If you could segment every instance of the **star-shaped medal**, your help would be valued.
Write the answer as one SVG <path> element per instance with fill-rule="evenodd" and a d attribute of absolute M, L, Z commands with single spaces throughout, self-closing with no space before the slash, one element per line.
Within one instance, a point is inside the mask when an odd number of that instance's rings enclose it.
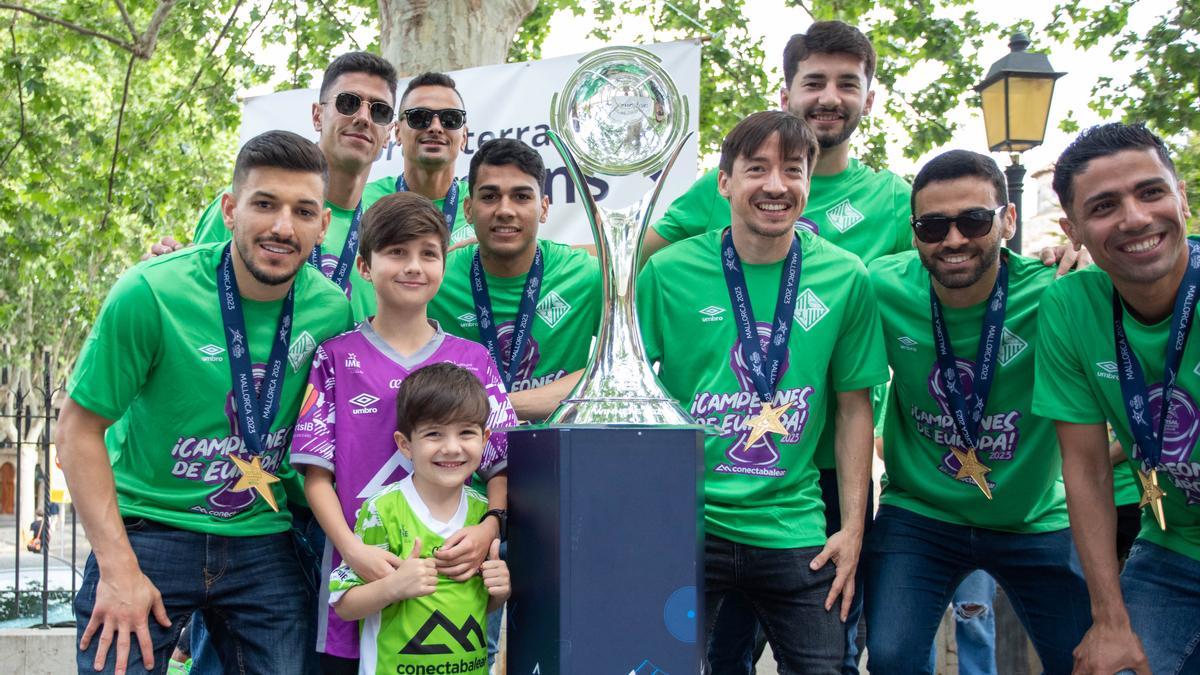
<path fill-rule="evenodd" d="M 788 403 L 776 408 L 769 402 L 763 402 L 760 413 L 749 420 L 750 432 L 742 451 L 747 451 L 765 435 L 770 432 L 786 436 L 788 432 L 781 418 L 792 404 Z"/>
<path fill-rule="evenodd" d="M 253 488 L 271 507 L 275 512 L 280 511 L 271 488 L 271 484 L 281 481 L 278 477 L 263 469 L 261 465 L 261 458 L 256 454 L 249 463 L 234 454 L 229 454 L 231 458 L 242 474 L 235 486 L 231 488 L 232 491 L 239 492 Z"/>
<path fill-rule="evenodd" d="M 1149 506 L 1159 525 L 1164 532 L 1166 528 L 1162 500 L 1165 494 L 1159 486 L 1156 469 L 1151 469 L 1148 473 L 1139 469 L 1137 473 L 1140 481 L 1143 493 L 1138 508 Z"/>
<path fill-rule="evenodd" d="M 960 468 L 955 476 L 956 480 L 970 477 L 981 490 L 989 501 L 993 498 L 985 476 L 991 469 L 979 461 L 973 448 L 963 451 L 951 446 L 951 451 L 960 463 Z"/>

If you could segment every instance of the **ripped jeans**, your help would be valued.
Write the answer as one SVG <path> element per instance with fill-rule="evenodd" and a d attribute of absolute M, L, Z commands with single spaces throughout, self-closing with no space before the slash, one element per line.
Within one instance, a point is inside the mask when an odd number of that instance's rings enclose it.
<path fill-rule="evenodd" d="M 963 579 L 955 592 L 952 603 L 954 617 L 959 675 L 997 675 L 995 648 L 995 627 L 994 602 L 996 587 L 995 580 L 982 570 L 976 570 Z M 936 651 L 931 648 L 929 669 L 934 670 L 936 662 Z"/>

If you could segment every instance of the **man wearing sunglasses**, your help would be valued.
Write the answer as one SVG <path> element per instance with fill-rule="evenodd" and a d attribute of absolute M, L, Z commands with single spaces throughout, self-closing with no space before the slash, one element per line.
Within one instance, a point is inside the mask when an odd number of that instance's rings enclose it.
<path fill-rule="evenodd" d="M 991 157 L 956 149 L 934 158 L 919 171 L 912 190 L 912 237 L 917 250 L 877 259 L 868 267 L 880 306 L 884 339 L 892 374 L 883 439 L 887 471 L 878 514 L 864 544 L 863 565 L 870 673 L 933 673 L 932 649 L 937 626 L 961 579 L 982 568 L 1005 588 L 1048 673 L 1071 673 L 1072 651 L 1090 623 L 1087 589 L 1072 545 L 1053 421 L 1031 413 L 1040 299 L 1055 276 L 1055 269 L 1003 249 L 1002 241 L 1015 233 L 1015 205 L 1008 203 L 1005 178 Z"/>
<path fill-rule="evenodd" d="M 1110 123 L 1084 131 L 1056 161 L 1053 186 L 1067 215 L 1060 222 L 1072 245 L 1091 249 L 1097 266 L 1056 282 L 1044 296 L 1034 410 L 1056 420 L 1075 539 L 1091 593 L 1093 625 L 1077 649 L 1077 673 L 1110 673 L 1125 669 L 1154 674 L 1200 672 L 1200 520 L 1200 428 L 1197 402 L 1200 398 L 1200 340 L 1189 337 L 1200 281 L 1200 243 L 1186 235 L 1190 211 L 1186 191 L 1163 141 L 1143 126 Z M 1106 420 L 1128 455 L 1143 492 L 1141 530 L 1119 575 L 1113 544 L 1116 525 L 1107 448 Z"/>

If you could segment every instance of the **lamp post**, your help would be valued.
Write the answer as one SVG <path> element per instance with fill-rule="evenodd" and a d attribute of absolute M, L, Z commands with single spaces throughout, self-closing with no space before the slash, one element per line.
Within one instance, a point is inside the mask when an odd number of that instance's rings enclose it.
<path fill-rule="evenodd" d="M 994 152 L 1004 151 L 1010 153 L 1010 165 L 1005 169 L 1010 201 L 1016 205 L 1017 232 L 1009 242 L 1010 249 L 1019 253 L 1021 248 L 1023 180 L 1026 172 L 1020 161 L 1020 153 L 1040 145 L 1044 138 L 1055 81 L 1067 73 L 1053 71 L 1046 54 L 1025 51 L 1031 43 L 1023 32 L 1015 32 L 1009 43 L 1011 52 L 994 63 L 983 81 L 974 88 L 980 94 L 989 149 Z"/>

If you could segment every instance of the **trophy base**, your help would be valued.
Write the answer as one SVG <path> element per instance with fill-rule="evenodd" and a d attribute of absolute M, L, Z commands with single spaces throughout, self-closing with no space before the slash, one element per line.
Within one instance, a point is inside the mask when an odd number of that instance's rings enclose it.
<path fill-rule="evenodd" d="M 607 398 L 565 399 L 546 421 L 548 426 L 609 425 L 638 426 L 662 426 L 703 428 L 672 399 L 656 397 L 615 397 Z"/>

